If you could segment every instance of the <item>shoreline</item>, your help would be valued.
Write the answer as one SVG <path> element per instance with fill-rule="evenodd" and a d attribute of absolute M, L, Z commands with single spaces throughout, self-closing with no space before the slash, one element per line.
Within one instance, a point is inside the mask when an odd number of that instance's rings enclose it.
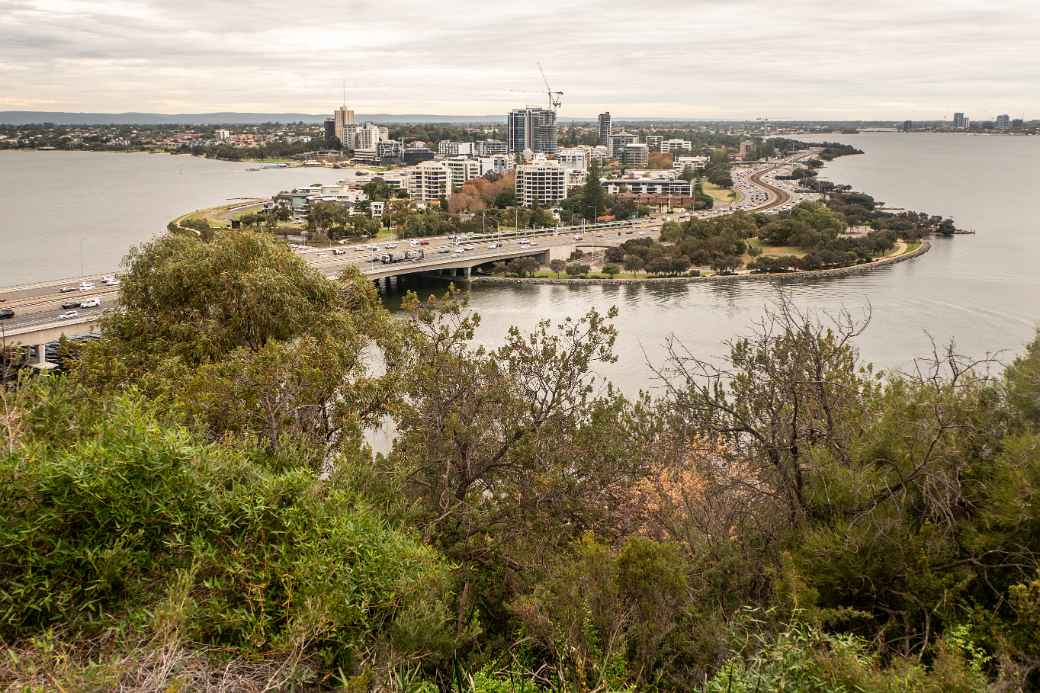
<path fill-rule="evenodd" d="M 922 239 L 921 245 L 914 249 L 897 255 L 877 259 L 868 263 L 827 269 L 778 273 L 753 273 L 726 275 L 626 278 L 569 278 L 476 276 L 471 279 L 471 283 L 503 286 L 507 285 L 524 284 L 578 285 L 584 284 L 599 285 L 649 284 L 664 283 L 687 283 L 721 281 L 766 280 L 807 277 L 812 278 L 837 277 L 865 273 L 884 266 L 896 264 L 916 258 L 928 252 L 931 248 L 931 240 Z"/>

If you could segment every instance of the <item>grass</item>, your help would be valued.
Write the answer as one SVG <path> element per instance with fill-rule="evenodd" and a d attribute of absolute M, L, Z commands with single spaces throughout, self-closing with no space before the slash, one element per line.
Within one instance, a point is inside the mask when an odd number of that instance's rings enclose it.
<path fill-rule="evenodd" d="M 740 195 L 732 189 L 720 187 L 710 182 L 705 180 L 702 185 L 704 193 L 712 197 L 716 202 L 725 203 L 734 203 L 740 200 Z"/>

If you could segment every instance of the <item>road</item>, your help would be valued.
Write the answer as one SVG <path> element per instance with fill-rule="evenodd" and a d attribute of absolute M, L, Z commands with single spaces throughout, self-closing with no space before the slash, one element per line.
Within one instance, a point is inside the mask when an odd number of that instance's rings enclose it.
<path fill-rule="evenodd" d="M 582 240 L 576 240 L 575 235 L 583 232 L 582 226 L 524 232 L 521 237 L 491 237 L 464 245 L 461 251 L 459 245 L 450 237 L 430 237 L 422 240 L 375 243 L 371 241 L 326 248 L 296 248 L 298 254 L 325 276 L 334 277 L 351 264 L 374 278 L 418 271 L 420 265 L 476 265 L 481 260 L 490 261 L 546 249 L 579 245 L 615 244 L 639 235 L 655 237 L 666 219 L 659 216 L 641 220 L 629 227 L 593 226 L 585 228 Z M 59 316 L 67 310 L 61 303 L 96 298 L 102 302 L 98 308 L 79 308 L 77 319 L 82 320 L 115 304 L 118 298 L 119 285 L 109 286 L 101 282 L 104 275 L 93 275 L 0 290 L 0 308 L 15 309 L 16 317 L 1 321 L 0 325 L 7 330 L 59 322 Z M 800 154 L 783 161 L 734 171 L 734 182 L 743 195 L 741 202 L 722 209 L 677 215 L 680 221 L 691 217 L 710 218 L 741 209 L 748 211 L 772 211 L 790 205 L 798 196 L 778 186 L 771 178 L 777 171 L 810 154 Z M 386 265 L 373 259 L 385 253 L 422 249 L 425 260 Z M 80 282 L 94 283 L 94 288 L 79 290 Z"/>

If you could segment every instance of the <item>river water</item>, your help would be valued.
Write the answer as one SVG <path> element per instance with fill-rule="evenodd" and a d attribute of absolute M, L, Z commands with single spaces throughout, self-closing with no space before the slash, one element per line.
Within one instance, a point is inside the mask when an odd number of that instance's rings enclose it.
<path fill-rule="evenodd" d="M 312 183 L 333 183 L 349 172 L 323 168 L 293 168 L 247 171 L 256 164 L 233 163 L 188 156 L 136 153 L 38 151 L 0 151 L 0 287 L 79 275 L 114 271 L 129 248 L 162 233 L 169 221 L 185 212 L 229 203 L 232 198 L 269 196 L 285 189 Z"/>
<path fill-rule="evenodd" d="M 862 148 L 866 154 L 842 158 L 828 164 L 820 175 L 871 194 L 888 205 L 952 216 L 961 227 L 976 229 L 977 235 L 933 240 L 933 250 L 917 259 L 853 276 L 810 280 L 788 278 L 781 283 L 798 306 L 823 313 L 847 309 L 856 314 L 871 310 L 871 325 L 858 343 L 865 357 L 884 368 L 907 369 L 936 342 L 954 341 L 960 352 L 976 356 L 994 353 L 1010 359 L 1032 336 L 1040 320 L 1040 229 L 1033 207 L 1035 191 L 1040 187 L 1040 137 L 870 133 L 830 137 Z M 248 165 L 162 155 L 0 151 L 0 286 L 79 273 L 79 244 L 83 238 L 86 271 L 112 270 L 128 247 L 162 231 L 166 222 L 184 211 L 223 203 L 228 198 L 269 194 L 296 185 L 342 178 L 344 171 L 299 169 L 247 172 Z M 714 358 L 725 352 L 725 341 L 747 330 L 775 298 L 779 281 L 744 281 L 679 285 L 571 286 L 538 285 L 474 287 L 470 304 L 483 318 L 477 339 L 497 346 L 511 324 L 530 330 L 540 319 L 576 316 L 591 308 L 618 307 L 618 363 L 601 367 L 600 373 L 630 393 L 655 386 L 649 364 L 663 361 L 665 340 L 673 336 L 700 357 Z"/>

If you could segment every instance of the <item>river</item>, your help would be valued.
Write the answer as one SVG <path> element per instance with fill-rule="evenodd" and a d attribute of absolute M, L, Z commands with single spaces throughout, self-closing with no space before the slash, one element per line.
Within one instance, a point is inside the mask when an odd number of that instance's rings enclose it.
<path fill-rule="evenodd" d="M 233 198 L 269 196 L 284 189 L 315 183 L 334 183 L 349 171 L 324 168 L 275 168 L 249 172 L 256 164 L 224 162 L 185 155 L 103 152 L 25 151 L 0 151 L 0 287 L 59 278 L 114 271 L 129 248 L 162 233 L 169 221 L 185 212 L 229 203 Z"/>
<path fill-rule="evenodd" d="M 845 157 L 829 163 L 820 175 L 874 195 L 888 205 L 952 216 L 961 227 L 976 229 L 977 235 L 934 240 L 932 251 L 914 260 L 851 276 L 809 280 L 790 277 L 781 283 L 798 306 L 823 313 L 846 309 L 858 314 L 871 310 L 871 326 L 857 342 L 866 358 L 885 368 L 908 369 L 936 343 L 954 342 L 962 354 L 1011 358 L 1032 336 L 1040 318 L 1040 233 L 1031 202 L 1040 182 L 1040 138 L 947 134 L 870 133 L 830 137 L 863 148 L 865 155 Z M 246 172 L 247 165 L 161 155 L 41 152 L 0 152 L 0 285 L 79 273 L 79 240 L 85 237 L 85 270 L 109 270 L 129 246 L 159 232 L 167 221 L 183 211 L 222 203 L 226 198 L 268 194 L 286 187 L 342 177 L 343 171 L 304 169 Z M 577 316 L 592 307 L 602 311 L 618 306 L 618 363 L 600 367 L 600 374 L 630 393 L 656 387 L 649 364 L 662 362 L 666 338 L 674 336 L 699 357 L 714 358 L 725 352 L 725 341 L 746 331 L 775 297 L 779 281 L 615 286 L 475 286 L 470 304 L 483 318 L 477 338 L 488 345 L 498 345 L 511 324 L 530 330 L 540 319 Z"/>

